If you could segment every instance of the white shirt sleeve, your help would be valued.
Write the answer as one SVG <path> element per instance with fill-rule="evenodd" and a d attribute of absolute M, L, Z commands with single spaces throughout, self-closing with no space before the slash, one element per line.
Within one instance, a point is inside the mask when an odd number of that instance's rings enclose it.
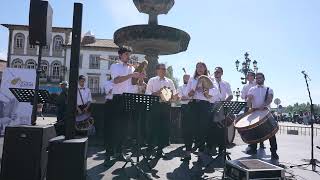
<path fill-rule="evenodd" d="M 110 90 L 112 90 L 112 83 L 110 82 L 106 82 L 104 87 L 105 93 L 105 94 L 109 94 Z"/>
<path fill-rule="evenodd" d="M 184 91 L 183 94 L 184 94 L 188 97 L 189 92 L 192 90 L 192 82 L 193 78 L 190 78 L 187 84 L 187 86 Z"/>
<path fill-rule="evenodd" d="M 248 92 L 247 95 L 254 95 L 254 91 L 255 87 L 251 87 Z"/>
<path fill-rule="evenodd" d="M 151 95 L 153 93 L 152 89 L 153 91 L 152 85 L 153 87 L 152 79 L 148 79 L 150 80 L 148 81 L 145 94 L 147 95 Z"/>
<path fill-rule="evenodd" d="M 227 97 L 232 96 L 230 95 L 234 95 L 232 93 L 231 86 L 227 81 L 226 83 L 226 89 L 227 87 L 226 91 L 227 93 Z"/>
<path fill-rule="evenodd" d="M 245 93 L 246 86 L 243 86 L 241 93 L 241 97 L 244 101 L 246 99 L 245 96 L 246 96 Z"/>
<path fill-rule="evenodd" d="M 119 75 L 119 71 L 117 69 L 117 64 L 112 64 L 110 68 L 111 75 L 112 79 L 114 79 L 118 77 Z"/>
<path fill-rule="evenodd" d="M 209 95 L 215 97 L 213 96 L 217 96 L 219 93 L 219 91 L 214 85 L 213 88 L 209 89 Z"/>
<path fill-rule="evenodd" d="M 272 89 L 270 87 L 269 90 L 268 95 L 273 95 L 274 93 Z"/>

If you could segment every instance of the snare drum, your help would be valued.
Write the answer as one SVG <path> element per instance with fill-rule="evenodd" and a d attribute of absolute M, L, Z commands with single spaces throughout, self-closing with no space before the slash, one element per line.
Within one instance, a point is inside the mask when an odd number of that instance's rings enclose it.
<path fill-rule="evenodd" d="M 267 109 L 265 110 L 256 110 L 252 112 L 249 112 L 245 113 L 237 118 L 234 123 L 235 127 L 239 133 L 242 139 L 245 143 L 252 144 L 258 143 L 268 139 L 275 135 L 279 129 L 277 121 L 274 118 L 271 112 Z"/>

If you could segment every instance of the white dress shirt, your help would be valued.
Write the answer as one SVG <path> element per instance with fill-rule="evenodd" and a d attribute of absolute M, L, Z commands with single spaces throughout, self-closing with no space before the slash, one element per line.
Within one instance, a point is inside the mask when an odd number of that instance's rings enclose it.
<path fill-rule="evenodd" d="M 194 99 L 199 100 L 209 101 L 210 103 L 210 99 L 213 99 L 211 98 L 209 99 L 204 96 L 203 91 L 196 91 L 196 89 L 198 82 L 198 78 L 194 79 L 195 78 L 190 78 L 188 82 L 187 87 L 185 90 L 184 94 L 188 95 L 191 90 L 194 90 L 195 92 L 194 96 L 192 97 L 190 97 L 190 99 Z M 209 89 L 209 95 L 211 95 L 213 97 L 217 96 L 218 91 L 217 90 L 214 86 L 213 88 Z"/>
<path fill-rule="evenodd" d="M 252 101 L 252 108 L 260 108 L 263 104 L 265 101 L 265 99 L 267 88 L 268 87 L 262 86 L 257 85 L 249 89 L 248 96 L 251 95 L 253 96 Z M 268 95 L 273 95 L 273 91 L 270 87 L 269 90 Z"/>
<path fill-rule="evenodd" d="M 111 80 L 108 81 L 107 80 L 104 86 L 105 95 L 105 99 L 107 100 L 112 100 L 113 96 L 112 92 L 113 86 L 113 81 Z"/>
<path fill-rule="evenodd" d="M 244 85 L 242 90 L 241 93 L 241 98 L 244 100 L 246 100 L 246 98 L 248 94 L 250 88 L 255 86 L 256 84 L 256 82 L 254 81 L 252 82 L 247 83 L 249 84 Z"/>
<path fill-rule="evenodd" d="M 134 67 L 123 63 L 124 62 L 118 62 L 120 63 L 112 64 L 110 68 L 111 74 L 111 76 L 113 80 L 118 77 L 121 76 L 126 76 L 133 73 L 135 69 Z M 131 78 L 129 78 L 129 79 L 121 83 L 115 84 L 114 82 L 112 93 L 115 94 L 131 93 L 132 89 Z"/>
<path fill-rule="evenodd" d="M 165 79 L 160 79 L 160 77 L 159 76 L 155 76 L 157 77 L 150 78 L 147 84 L 146 93 L 144 94 L 150 95 L 155 92 L 159 91 L 161 88 L 166 87 L 172 90 L 173 94 L 176 94 L 176 90 L 174 84 L 172 80 L 166 77 L 163 78 Z"/>
<path fill-rule="evenodd" d="M 183 96 L 188 97 L 188 94 L 184 94 L 186 93 L 187 84 L 184 84 L 178 88 L 177 92 L 179 97 L 182 98 Z M 189 102 L 189 100 L 181 100 L 180 103 L 183 104 L 188 104 Z"/>
<path fill-rule="evenodd" d="M 92 102 L 92 98 L 90 89 L 86 87 L 82 87 L 78 86 L 77 97 L 77 105 L 79 106 L 85 104 L 89 103 L 87 102 Z M 81 93 L 81 97 L 79 93 L 79 91 Z M 81 99 L 82 96 L 82 100 Z M 83 102 L 81 101 L 83 100 Z"/>
<path fill-rule="evenodd" d="M 223 101 L 227 99 L 230 95 L 232 95 L 231 87 L 229 83 L 223 80 L 220 81 L 220 82 L 215 79 L 212 81 L 215 83 L 213 83 L 216 88 L 217 88 L 218 92 L 218 94 L 211 99 L 212 104 L 213 103 L 217 101 Z"/>

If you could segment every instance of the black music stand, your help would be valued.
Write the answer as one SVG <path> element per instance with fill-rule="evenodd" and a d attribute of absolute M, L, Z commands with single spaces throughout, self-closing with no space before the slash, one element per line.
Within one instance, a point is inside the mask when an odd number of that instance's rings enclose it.
<path fill-rule="evenodd" d="M 226 163 L 226 159 L 231 160 L 229 151 L 228 153 L 226 148 L 227 144 L 227 135 L 228 137 L 227 130 L 227 121 L 225 120 L 228 115 L 231 114 L 239 114 L 239 113 L 247 104 L 246 102 L 230 101 L 217 101 L 219 102 L 215 102 L 214 105 L 213 110 L 215 110 L 218 112 L 223 111 L 224 115 L 224 136 L 223 152 L 224 162 L 224 166 Z M 206 167 L 209 167 L 210 165 L 214 160 L 211 160 Z"/>
<path fill-rule="evenodd" d="M 33 104 L 33 99 L 35 94 L 35 90 L 33 89 L 29 89 L 13 88 L 9 88 L 9 89 L 13 94 L 19 102 L 30 102 L 32 106 Z M 39 98 L 38 102 L 41 103 L 53 103 L 53 100 L 51 96 L 47 90 L 38 90 L 38 98 Z"/>
<path fill-rule="evenodd" d="M 126 162 L 123 166 L 122 169 L 126 167 L 126 165 L 130 162 L 132 166 L 134 166 L 138 171 L 139 175 L 143 175 L 144 177 L 148 179 L 152 179 L 149 175 L 145 173 L 142 169 L 137 166 L 139 162 L 139 158 L 142 153 L 141 152 L 141 124 L 143 112 L 148 111 L 150 111 L 151 108 L 154 103 L 159 102 L 160 98 L 159 96 L 148 95 L 140 94 L 127 93 L 123 93 L 124 107 L 126 112 L 133 112 L 138 113 L 137 126 L 137 133 L 136 146 L 137 152 L 136 156 L 137 160 L 135 163 L 131 157 L 125 158 Z M 142 157 L 146 158 L 144 155 Z"/>

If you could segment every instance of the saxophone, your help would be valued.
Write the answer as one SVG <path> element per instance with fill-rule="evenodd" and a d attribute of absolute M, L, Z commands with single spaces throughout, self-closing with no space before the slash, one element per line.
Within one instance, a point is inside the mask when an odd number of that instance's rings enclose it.
<path fill-rule="evenodd" d="M 147 84 L 144 81 L 144 79 L 134 78 L 132 78 L 131 81 L 132 85 L 137 85 L 138 87 L 138 94 L 143 94 L 145 93 Z M 137 72 L 146 74 L 146 70 L 148 65 L 148 61 L 145 60 L 141 62 L 135 70 L 134 72 Z"/>

